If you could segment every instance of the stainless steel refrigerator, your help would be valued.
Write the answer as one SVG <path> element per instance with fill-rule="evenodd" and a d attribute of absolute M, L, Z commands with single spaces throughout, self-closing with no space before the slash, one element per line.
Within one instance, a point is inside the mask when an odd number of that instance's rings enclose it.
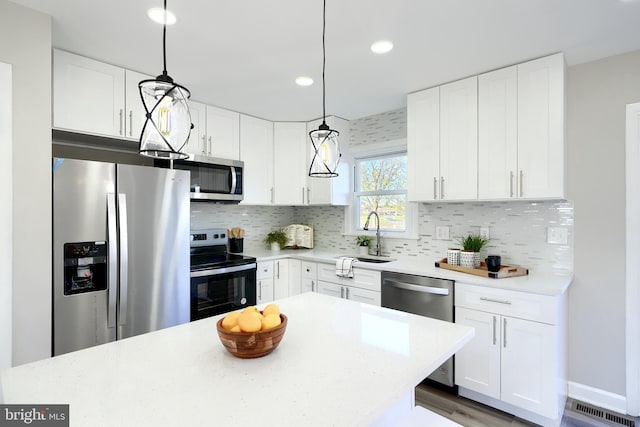
<path fill-rule="evenodd" d="M 187 322 L 190 318 L 189 235 L 190 223 L 189 188 L 190 178 L 187 171 L 68 159 L 53 159 L 53 354 L 57 355 Z"/>

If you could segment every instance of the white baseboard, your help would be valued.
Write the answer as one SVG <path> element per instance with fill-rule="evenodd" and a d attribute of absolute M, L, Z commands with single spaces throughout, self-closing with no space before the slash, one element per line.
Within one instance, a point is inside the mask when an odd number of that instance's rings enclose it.
<path fill-rule="evenodd" d="M 569 381 L 568 384 L 568 397 L 582 402 L 590 404 L 622 414 L 627 414 L 627 406 L 626 397 L 624 396 L 609 392 L 581 384 Z"/>

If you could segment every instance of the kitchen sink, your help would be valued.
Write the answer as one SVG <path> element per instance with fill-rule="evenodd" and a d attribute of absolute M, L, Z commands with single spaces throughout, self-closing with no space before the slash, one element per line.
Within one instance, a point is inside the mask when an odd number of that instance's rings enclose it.
<path fill-rule="evenodd" d="M 391 262 L 396 260 L 391 258 L 385 257 L 379 257 L 371 256 L 367 257 L 348 255 L 341 255 L 341 257 L 352 257 L 358 260 L 358 261 L 372 263 L 386 263 Z"/>

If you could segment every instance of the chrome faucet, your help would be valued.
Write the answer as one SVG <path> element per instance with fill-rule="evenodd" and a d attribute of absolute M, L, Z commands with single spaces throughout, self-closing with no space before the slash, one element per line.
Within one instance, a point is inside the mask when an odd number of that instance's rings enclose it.
<path fill-rule="evenodd" d="M 370 219 L 372 215 L 375 215 L 377 221 L 376 234 L 376 250 L 375 252 L 376 256 L 381 256 L 381 252 L 380 229 L 380 221 L 379 216 L 376 211 L 371 211 L 368 216 L 363 227 L 364 230 L 368 231 L 369 229 L 369 225 Z"/>

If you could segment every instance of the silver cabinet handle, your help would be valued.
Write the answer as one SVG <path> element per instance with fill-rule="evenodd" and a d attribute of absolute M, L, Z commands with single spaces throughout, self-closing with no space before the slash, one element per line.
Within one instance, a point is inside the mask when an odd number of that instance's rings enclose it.
<path fill-rule="evenodd" d="M 493 299 L 485 297 L 480 297 L 480 300 L 490 302 L 498 303 L 502 304 L 511 305 L 512 303 L 512 302 L 507 300 L 503 300 Z"/>
<path fill-rule="evenodd" d="M 208 139 L 209 143 L 208 150 L 208 154 L 211 155 L 212 153 L 212 138 L 210 135 Z"/>
<path fill-rule="evenodd" d="M 412 284 L 388 279 L 384 279 L 383 284 L 393 287 L 401 289 L 413 291 L 444 296 L 449 295 L 449 289 Z"/>
<path fill-rule="evenodd" d="M 444 187 L 444 178 L 445 177 L 441 176 L 440 187 L 440 198 L 443 199 L 445 198 Z"/>
<path fill-rule="evenodd" d="M 116 203 L 115 194 L 109 193 L 107 196 L 107 206 L 108 246 L 109 255 L 108 256 L 108 315 L 108 327 L 113 329 L 116 325 L 117 291 L 117 276 L 118 272 L 117 257 L 117 232 Z"/>
<path fill-rule="evenodd" d="M 310 204 L 310 189 L 311 188 L 307 187 L 307 204 Z"/>
<path fill-rule="evenodd" d="M 344 288 L 346 289 L 346 299 L 349 299 L 349 289 L 348 287 Z"/>
<path fill-rule="evenodd" d="M 341 293 L 340 298 L 344 298 L 344 287 L 341 286 Z"/>
<path fill-rule="evenodd" d="M 276 278 L 278 279 L 280 278 L 279 269 L 280 271 L 279 265 L 279 261 L 276 261 Z"/>
<path fill-rule="evenodd" d="M 434 177 L 433 188 L 433 197 L 435 201 L 437 198 L 437 185 L 438 181 L 436 177 Z"/>
<path fill-rule="evenodd" d="M 119 134 L 122 135 L 123 133 L 123 109 L 120 109 L 119 114 L 119 123 L 120 127 L 119 130 Z"/>
<path fill-rule="evenodd" d="M 315 283 L 312 279 L 311 284 L 311 289 L 313 293 L 315 290 Z"/>
<path fill-rule="evenodd" d="M 207 154 L 207 152 L 206 135 L 203 135 L 202 138 L 202 154 Z"/>
<path fill-rule="evenodd" d="M 496 330 L 497 320 L 496 316 L 493 316 L 493 345 L 496 345 L 497 338 L 496 335 Z"/>
<path fill-rule="evenodd" d="M 132 136 L 133 118 L 133 112 L 131 109 L 129 112 L 129 135 Z"/>
<path fill-rule="evenodd" d="M 127 321 L 128 297 L 128 248 L 127 209 L 126 194 L 122 193 L 118 193 L 118 219 L 120 234 L 120 245 L 119 249 L 120 255 L 120 301 L 118 317 L 118 325 L 124 325 Z"/>
<path fill-rule="evenodd" d="M 262 298 L 262 281 L 259 281 L 258 283 L 258 287 L 259 293 L 258 297 L 261 302 Z"/>
<path fill-rule="evenodd" d="M 305 198 L 305 189 L 306 188 L 302 187 L 302 204 L 306 203 L 304 202 Z"/>
<path fill-rule="evenodd" d="M 274 189 L 275 188 L 271 187 L 270 192 L 270 203 L 273 204 L 274 202 Z"/>
<path fill-rule="evenodd" d="M 505 318 L 503 318 L 503 348 L 506 348 L 507 346 L 507 319 Z"/>
<path fill-rule="evenodd" d="M 519 183 L 520 197 L 523 197 L 523 172 L 524 171 L 520 170 L 519 178 Z"/>
<path fill-rule="evenodd" d="M 510 197 L 513 197 L 514 195 L 514 188 L 513 183 L 514 175 L 513 171 L 510 171 Z"/>

